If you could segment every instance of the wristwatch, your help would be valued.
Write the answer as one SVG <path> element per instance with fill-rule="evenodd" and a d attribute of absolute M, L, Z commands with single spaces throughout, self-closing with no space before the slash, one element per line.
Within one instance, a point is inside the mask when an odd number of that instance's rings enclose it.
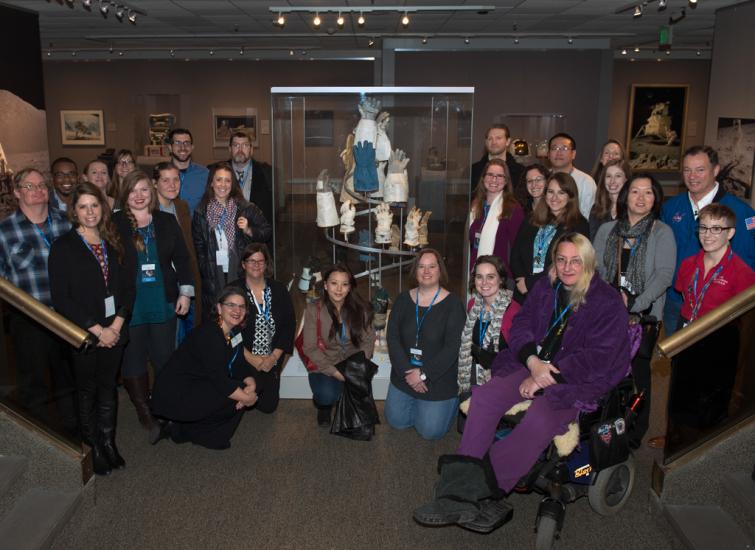
<path fill-rule="evenodd" d="M 422 382 L 424 382 L 427 380 L 427 376 L 424 372 L 420 371 L 419 373 L 419 377 Z"/>

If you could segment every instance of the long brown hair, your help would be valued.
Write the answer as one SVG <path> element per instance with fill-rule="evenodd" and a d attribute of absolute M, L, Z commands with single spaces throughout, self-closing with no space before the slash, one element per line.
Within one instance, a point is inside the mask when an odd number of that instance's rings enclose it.
<path fill-rule="evenodd" d="M 518 203 L 512 191 L 512 185 L 510 173 L 505 161 L 495 158 L 489 160 L 482 171 L 480 179 L 475 189 L 475 194 L 471 204 L 471 209 L 472 221 L 482 217 L 483 213 L 483 206 L 485 203 L 487 192 L 484 185 L 485 176 L 490 166 L 494 165 L 503 168 L 504 174 L 504 187 L 502 191 L 502 207 L 498 219 L 509 219 L 514 208 Z"/>
<path fill-rule="evenodd" d="M 109 186 L 106 193 L 113 198 L 118 199 L 123 183 L 117 171 L 117 164 L 125 157 L 130 157 L 134 163 L 134 170 L 138 169 L 136 165 L 136 158 L 132 151 L 127 149 L 121 149 L 115 154 L 112 174 Z"/>
<path fill-rule="evenodd" d="M 323 281 L 326 283 L 332 273 L 344 273 L 348 276 L 350 288 L 341 308 L 341 321 L 349 326 L 352 344 L 356 347 L 360 346 L 371 322 L 373 314 L 371 305 L 361 298 L 356 291 L 357 281 L 349 267 L 342 263 L 336 263 L 323 272 Z M 336 336 L 335 331 L 339 321 L 336 309 L 323 285 L 322 300 L 332 320 L 329 337 L 332 341 Z"/>
<path fill-rule="evenodd" d="M 215 175 L 218 171 L 223 170 L 228 171 L 231 175 L 232 184 L 230 193 L 228 198 L 235 201 L 239 209 L 245 207 L 247 203 L 244 197 L 238 180 L 235 172 L 229 163 L 223 162 L 219 162 L 212 166 L 209 172 L 205 190 L 198 206 L 201 210 L 205 210 L 210 201 L 215 198 L 214 190 L 211 185 Z"/>
<path fill-rule="evenodd" d="M 128 197 L 138 183 L 143 180 L 147 182 L 150 193 L 150 201 L 148 208 L 150 212 L 156 209 L 158 202 L 156 190 L 148 174 L 140 170 L 135 170 L 130 173 L 124 178 L 120 196 L 120 203 L 131 225 L 134 245 L 138 251 L 144 251 L 145 247 L 143 239 L 141 235 L 138 231 L 138 225 L 135 217 L 128 204 Z"/>
<path fill-rule="evenodd" d="M 573 229 L 580 221 L 582 217 L 579 210 L 578 193 L 578 189 L 575 181 L 572 176 L 566 173 L 557 172 L 550 175 L 547 180 L 543 198 L 539 201 L 532 214 L 531 220 L 533 225 L 540 227 L 550 224 L 558 225 L 562 225 L 569 229 Z M 561 190 L 567 193 L 568 199 L 566 206 L 562 212 L 558 217 L 554 216 L 546 202 L 546 196 L 548 187 L 552 181 L 556 182 Z"/>
<path fill-rule="evenodd" d="M 123 263 L 124 251 L 123 246 L 118 231 L 111 219 L 111 211 L 105 196 L 100 188 L 89 182 L 80 182 L 73 188 L 71 199 L 71 206 L 68 210 L 68 216 L 75 229 L 81 226 L 76 214 L 76 205 L 81 196 L 88 195 L 95 197 L 100 204 L 102 213 L 101 218 L 97 226 L 98 231 L 103 240 L 107 241 L 116 252 L 119 263 Z"/>
<path fill-rule="evenodd" d="M 629 183 L 632 178 L 631 167 L 627 161 L 618 159 L 607 162 L 599 171 L 596 182 L 597 186 L 596 198 L 591 213 L 600 220 L 608 218 L 611 213 L 611 199 L 605 184 L 605 178 L 607 174 L 607 168 L 614 166 L 618 166 L 622 171 L 626 177 L 625 186 Z"/>

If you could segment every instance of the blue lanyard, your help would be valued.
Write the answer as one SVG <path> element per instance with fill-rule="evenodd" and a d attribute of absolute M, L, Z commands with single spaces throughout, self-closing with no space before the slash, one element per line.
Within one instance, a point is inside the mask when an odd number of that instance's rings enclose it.
<path fill-rule="evenodd" d="M 239 350 L 239 346 L 237 346 L 233 356 L 230 360 L 227 366 L 228 372 L 229 372 L 229 376 L 233 376 L 232 366 L 238 355 Z"/>
<path fill-rule="evenodd" d="M 690 299 L 690 305 L 693 305 L 690 322 L 697 318 L 697 314 L 702 304 L 705 295 L 711 283 L 720 273 L 726 264 L 732 259 L 733 252 L 730 246 L 726 261 L 720 264 L 709 279 L 704 285 L 699 295 L 697 293 L 697 283 L 699 275 L 699 266 L 696 268 L 692 284 L 690 285 L 693 291 L 693 293 Z M 694 305 L 692 302 L 694 299 Z"/>
<path fill-rule="evenodd" d="M 416 327 L 415 348 L 418 344 L 420 331 L 425 318 L 430 311 L 439 295 L 440 291 L 440 286 L 434 296 L 430 304 L 423 314 L 421 319 L 419 313 L 419 287 L 416 292 L 415 313 Z"/>
<path fill-rule="evenodd" d="M 561 310 L 554 322 L 551 324 L 546 333 L 546 335 L 550 333 L 559 323 L 564 316 L 571 308 L 571 303 L 568 306 Z M 558 306 L 557 300 L 558 298 L 558 292 L 561 286 L 561 282 L 559 282 L 555 290 L 554 297 L 554 314 L 556 313 Z"/>
<path fill-rule="evenodd" d="M 479 318 L 480 329 L 479 330 L 479 347 L 483 348 L 484 339 L 487 329 L 491 322 L 492 312 L 489 312 L 486 322 L 483 313 L 484 315 L 484 307 L 481 311 Z"/>
<path fill-rule="evenodd" d="M 262 294 L 262 301 L 260 305 L 256 300 L 256 298 L 250 288 L 247 285 L 247 292 L 255 306 L 259 315 L 262 315 L 266 321 L 270 319 L 271 311 L 271 306 L 268 301 L 269 295 L 269 287 L 266 286 Z"/>
<path fill-rule="evenodd" d="M 636 238 L 635 237 L 635 241 L 634 245 L 630 245 L 629 239 L 625 238 L 624 239 L 625 244 L 629 247 L 630 253 L 630 259 L 632 258 L 641 240 L 641 236 L 640 236 Z"/>
<path fill-rule="evenodd" d="M 90 244 L 86 240 L 83 235 L 79 234 L 80 238 L 95 258 L 97 262 L 100 267 L 106 286 L 108 282 L 107 267 L 109 264 L 107 251 L 104 240 L 101 239 L 100 245 L 102 250 L 104 261 L 104 265 L 100 264 L 99 258 Z"/>
<path fill-rule="evenodd" d="M 536 237 L 537 257 L 542 258 L 543 253 L 550 243 L 556 231 L 556 226 L 549 224 L 539 229 Z"/>
<path fill-rule="evenodd" d="M 486 202 L 483 206 L 483 225 L 486 220 L 490 210 L 490 205 Z"/>
<path fill-rule="evenodd" d="M 147 263 L 150 261 L 149 252 L 149 246 L 152 239 L 152 221 L 148 225 L 143 228 L 137 229 L 141 234 L 144 241 L 144 245 L 145 247 L 144 251 L 146 258 Z"/>
<path fill-rule="evenodd" d="M 37 232 L 43 240 L 49 249 L 52 246 L 49 240 L 42 230 L 38 226 L 37 224 L 33 223 L 32 224 Z M 48 210 L 47 224 L 51 237 L 52 235 L 52 231 L 51 216 Z"/>
<path fill-rule="evenodd" d="M 346 323 L 341 321 L 340 336 L 339 340 L 342 348 L 345 348 L 347 341 Z"/>

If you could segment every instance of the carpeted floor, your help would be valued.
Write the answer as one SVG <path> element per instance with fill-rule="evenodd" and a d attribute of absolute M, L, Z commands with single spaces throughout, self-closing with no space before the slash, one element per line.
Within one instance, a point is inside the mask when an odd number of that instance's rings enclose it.
<path fill-rule="evenodd" d="M 534 525 L 539 495 L 511 495 L 515 513 L 513 521 L 486 537 L 454 527 L 427 529 L 412 522 L 411 511 L 430 497 L 436 474 L 437 455 L 454 452 L 460 436 L 454 431 L 438 442 L 425 442 L 412 431 L 398 432 L 383 424 L 371 442 L 356 442 L 333 436 L 315 424 L 315 410 L 308 400 L 284 400 L 273 416 L 247 411 L 228 451 L 209 451 L 189 444 L 177 445 L 165 440 L 151 447 L 126 396 L 122 392 L 118 441 L 128 467 L 96 482 L 96 503 L 94 513 L 83 508 L 54 544 L 56 549 L 174 549 L 252 548 L 299 549 L 407 548 L 418 549 L 507 549 L 534 548 Z M 651 517 L 648 499 L 651 464 L 656 452 L 644 449 L 636 454 L 638 478 L 630 502 L 619 516 L 607 518 L 596 515 L 585 498 L 569 506 L 558 549 L 603 549 L 672 548 L 669 531 Z"/>

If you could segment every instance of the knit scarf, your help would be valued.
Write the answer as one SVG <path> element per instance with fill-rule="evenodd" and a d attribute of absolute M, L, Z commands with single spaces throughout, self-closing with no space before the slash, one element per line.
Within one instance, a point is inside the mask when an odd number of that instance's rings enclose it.
<path fill-rule="evenodd" d="M 235 242 L 236 219 L 237 207 L 236 201 L 232 199 L 228 200 L 225 206 L 221 205 L 217 200 L 213 199 L 208 202 L 206 214 L 208 224 L 213 231 L 222 219 L 223 223 L 223 228 L 229 247 L 233 247 Z M 225 211 L 225 217 L 222 215 Z"/>
<path fill-rule="evenodd" d="M 630 285 L 632 293 L 636 296 L 640 295 L 644 290 L 645 284 L 645 268 L 648 240 L 655 220 L 652 214 L 648 214 L 633 226 L 631 228 L 627 219 L 621 219 L 616 222 L 608 237 L 603 259 L 609 282 L 616 278 L 619 255 L 625 239 L 635 239 L 636 249 L 631 256 L 627 266 L 625 266 L 625 276 Z M 640 239 L 638 244 L 636 240 Z"/>
<path fill-rule="evenodd" d="M 458 362 L 458 390 L 460 395 L 470 392 L 472 370 L 474 366 L 471 350 L 472 349 L 474 328 L 484 307 L 484 300 L 476 291 L 473 296 L 474 301 L 472 307 L 468 313 L 466 321 L 461 337 L 461 343 Z M 484 336 L 483 343 L 484 349 L 490 349 L 497 353 L 499 349 L 500 330 L 503 317 L 511 301 L 512 292 L 505 289 L 500 289 L 490 311 L 491 321 Z M 490 370 L 484 370 L 483 380 L 477 380 L 478 384 L 482 384 L 490 380 Z"/>

